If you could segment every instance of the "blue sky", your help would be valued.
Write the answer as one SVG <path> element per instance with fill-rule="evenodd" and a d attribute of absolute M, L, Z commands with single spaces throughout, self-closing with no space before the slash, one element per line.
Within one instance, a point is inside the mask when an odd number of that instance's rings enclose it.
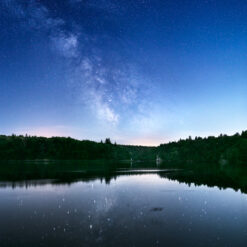
<path fill-rule="evenodd" d="M 45 0 L 2 0 L 0 4 L 0 130 L 2 134 L 26 134 L 48 136 L 69 136 L 80 139 L 100 140 L 109 137 L 119 143 L 127 144 L 154 145 L 191 136 L 200 136 L 217 135 L 221 133 L 232 134 L 247 128 L 247 1 L 219 0 L 198 1 L 194 0 L 139 1 L 87 0 Z"/>

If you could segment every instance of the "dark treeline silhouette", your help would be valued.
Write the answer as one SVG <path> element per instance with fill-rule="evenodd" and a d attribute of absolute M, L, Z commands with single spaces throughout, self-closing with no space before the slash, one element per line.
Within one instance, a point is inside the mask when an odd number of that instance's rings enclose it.
<path fill-rule="evenodd" d="M 171 163 L 183 165 L 189 164 L 204 163 L 218 165 L 247 165 L 247 131 L 244 131 L 240 134 L 236 134 L 232 136 L 222 135 L 215 137 L 211 136 L 206 138 L 197 137 L 194 139 L 190 138 L 176 142 L 172 142 L 155 147 L 123 145 L 112 144 L 110 138 L 106 138 L 104 142 L 99 143 L 85 140 L 80 141 L 69 137 L 54 137 L 48 138 L 42 137 L 15 135 L 10 136 L 0 135 L 0 160 L 31 160 L 38 159 L 61 160 L 98 160 L 102 159 L 109 160 L 128 160 L 133 159 L 134 161 L 141 160 L 155 160 L 157 156 L 165 163 Z"/>
<path fill-rule="evenodd" d="M 105 142 L 98 143 L 93 141 L 83 140 L 82 141 L 70 138 L 60 137 L 53 137 L 49 138 L 32 136 L 21 136 L 12 135 L 10 136 L 0 135 L 0 160 L 25 160 L 42 159 L 65 160 L 95 160 L 99 159 L 116 160 L 127 160 L 131 159 L 138 160 L 148 160 L 155 159 L 155 148 L 150 147 L 123 145 L 112 144 L 110 138 L 106 138 Z"/>
<path fill-rule="evenodd" d="M 240 134 L 236 134 L 232 136 L 222 135 L 216 137 L 210 136 L 206 138 L 197 137 L 193 140 L 190 136 L 187 140 L 181 140 L 177 142 L 173 142 L 166 144 L 162 144 L 158 147 L 158 151 L 159 155 L 164 162 L 169 163 L 189 164 L 202 163 L 224 165 L 230 164 L 231 165 L 247 165 L 247 131 L 244 131 Z"/>

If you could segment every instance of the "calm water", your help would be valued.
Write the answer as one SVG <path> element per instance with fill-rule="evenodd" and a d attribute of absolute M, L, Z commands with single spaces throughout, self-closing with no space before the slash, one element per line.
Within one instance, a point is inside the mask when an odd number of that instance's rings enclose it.
<path fill-rule="evenodd" d="M 0 246 L 26 246 L 129 246 L 246 246 L 247 240 L 247 195 L 238 189 L 232 189 L 236 184 L 232 181 L 233 186 L 222 188 L 222 179 L 211 176 L 212 180 L 218 180 L 220 186 L 214 185 L 195 185 L 193 179 L 196 173 L 192 171 L 188 172 L 157 168 L 148 168 L 114 169 L 105 173 L 98 172 L 90 175 L 84 171 L 76 178 L 40 179 L 9 181 L 0 181 Z M 202 177 L 207 178 L 210 184 L 210 178 L 208 174 Z"/>

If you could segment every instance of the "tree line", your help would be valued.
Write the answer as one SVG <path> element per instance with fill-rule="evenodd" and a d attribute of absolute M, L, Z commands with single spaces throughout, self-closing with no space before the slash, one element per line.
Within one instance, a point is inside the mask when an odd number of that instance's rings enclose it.
<path fill-rule="evenodd" d="M 241 134 L 237 133 L 231 136 L 223 135 L 222 134 L 217 137 L 211 136 L 205 138 L 197 137 L 193 139 L 190 137 L 184 140 L 180 140 L 177 142 L 171 142 L 167 144 L 161 144 L 158 148 L 158 152 L 161 158 L 164 162 L 171 163 L 191 164 L 200 163 L 208 163 L 223 165 L 232 164 L 243 165 L 247 165 L 247 131 L 243 131 Z"/>
<path fill-rule="evenodd" d="M 158 147 L 153 147 L 137 146 L 112 144 L 111 139 L 107 137 L 105 141 L 97 142 L 86 140 L 78 140 L 68 137 L 51 137 L 51 138 L 31 136 L 15 135 L 8 136 L 4 135 L 0 135 L 0 160 L 25 160 L 42 159 L 65 160 L 96 160 L 100 159 L 113 160 L 135 160 L 133 161 L 155 160 L 157 156 L 165 163 L 184 164 L 209 163 L 221 165 L 232 164 L 243 165 L 247 165 L 247 131 L 243 131 L 240 135 L 239 133 L 231 136 L 223 135 L 216 137 L 210 136 L 205 138 L 197 137 L 193 139 L 190 137 L 186 139 L 159 145 Z"/>
<path fill-rule="evenodd" d="M 106 138 L 106 140 L 99 143 L 97 142 L 86 140 L 78 140 L 68 137 L 51 137 L 51 138 L 22 135 L 17 136 L 13 134 L 12 136 L 0 135 L 0 160 L 29 160 L 36 159 L 73 160 L 95 160 L 99 159 L 116 160 L 130 160 L 131 158 L 135 160 L 148 160 L 155 159 L 155 148 L 150 147 L 136 146 L 112 144 L 110 138 Z"/>

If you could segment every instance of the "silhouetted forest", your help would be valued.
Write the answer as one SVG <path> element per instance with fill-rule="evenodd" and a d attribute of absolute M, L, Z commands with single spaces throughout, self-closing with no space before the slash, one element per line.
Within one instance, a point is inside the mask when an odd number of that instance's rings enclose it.
<path fill-rule="evenodd" d="M 148 160 L 155 159 L 155 152 L 156 148 L 152 147 L 122 145 L 112 144 L 110 139 L 108 138 L 103 142 L 98 143 L 93 141 L 83 140 L 82 141 L 70 138 L 60 137 L 53 137 L 49 138 L 30 136 L 21 136 L 12 135 L 10 136 L 0 135 L 0 160 L 25 160 L 42 159 L 65 160 L 95 160 L 99 159 L 116 160 L 130 160 L 131 158 L 135 160 Z"/>
<path fill-rule="evenodd" d="M 232 136 L 222 135 L 216 137 L 210 136 L 206 138 L 197 137 L 193 140 L 190 136 L 187 140 L 181 140 L 177 142 L 173 142 L 166 144 L 162 144 L 158 147 L 158 151 L 159 155 L 164 162 L 171 163 L 179 163 L 183 164 L 190 163 L 201 163 L 226 165 L 229 164 L 247 165 L 247 131 L 244 131 L 240 134 L 238 133 Z"/>
<path fill-rule="evenodd" d="M 10 136 L 0 135 L 0 160 L 29 160 L 40 159 L 63 160 L 98 160 L 102 159 L 111 160 L 128 160 L 133 159 L 134 161 L 155 160 L 157 156 L 165 163 L 186 164 L 201 163 L 225 165 L 228 164 L 247 165 L 247 131 L 244 131 L 240 134 L 236 134 L 232 136 L 222 135 L 215 137 L 211 136 L 206 138 L 197 137 L 194 139 L 190 138 L 176 142 L 172 142 L 155 147 L 136 146 L 112 144 L 111 140 L 108 137 L 105 141 L 100 143 L 84 140 L 80 141 L 75 139 L 62 137 L 54 137 L 48 138 L 42 137 L 15 135 Z"/>

